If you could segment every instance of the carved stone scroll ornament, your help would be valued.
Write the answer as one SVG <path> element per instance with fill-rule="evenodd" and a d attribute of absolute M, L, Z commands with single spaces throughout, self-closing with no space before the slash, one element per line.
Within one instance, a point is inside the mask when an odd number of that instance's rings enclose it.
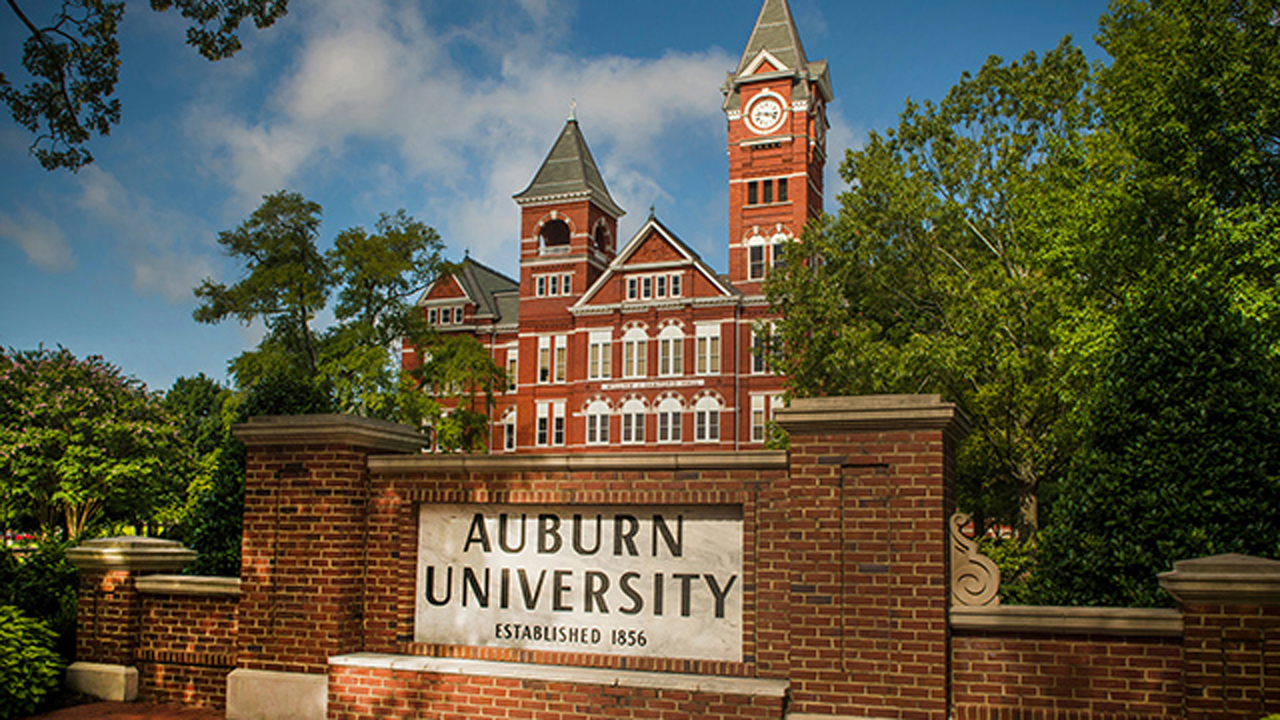
<path fill-rule="evenodd" d="M 951 596 L 953 606 L 986 606 L 999 604 L 1000 570 L 993 561 L 979 553 L 977 542 L 966 535 L 963 528 L 971 522 L 971 517 L 962 513 L 955 513 L 950 520 L 951 558 Z"/>

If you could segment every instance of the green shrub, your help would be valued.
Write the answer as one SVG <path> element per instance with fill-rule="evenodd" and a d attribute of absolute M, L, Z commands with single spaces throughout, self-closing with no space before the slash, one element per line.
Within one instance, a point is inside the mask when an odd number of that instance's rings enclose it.
<path fill-rule="evenodd" d="M 48 694 L 59 686 L 65 663 L 54 649 L 55 635 L 44 624 L 31 618 L 13 606 L 0 606 L 0 720 L 7 720 L 32 714 Z"/>
<path fill-rule="evenodd" d="M 55 635 L 55 648 L 68 662 L 74 657 L 78 583 L 78 572 L 64 554 L 69 544 L 49 541 L 42 544 L 23 557 L 16 556 L 10 551 L 0 551 L 0 605 L 13 606 L 28 616 L 44 623 Z"/>
<path fill-rule="evenodd" d="M 1280 558 L 1280 371 L 1258 324 L 1243 317 L 1219 295 L 1190 281 L 1154 289 L 1120 311 L 1113 354 L 1100 372 L 1087 412 L 1083 443 L 1055 501 L 1049 524 L 1037 540 L 1039 551 L 1033 576 L 1034 600 L 1042 604 L 1148 606 L 1171 605 L 1173 600 L 1158 587 L 1157 574 L 1170 569 L 1175 561 L 1231 553 Z"/>

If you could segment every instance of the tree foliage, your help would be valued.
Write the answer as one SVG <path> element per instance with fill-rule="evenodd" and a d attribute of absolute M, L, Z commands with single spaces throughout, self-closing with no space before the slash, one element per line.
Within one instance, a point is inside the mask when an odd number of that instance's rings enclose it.
<path fill-rule="evenodd" d="M 1171 601 L 1158 587 L 1156 573 L 1183 559 L 1229 553 L 1280 557 L 1280 375 L 1259 324 L 1234 311 L 1218 294 L 1191 281 L 1152 288 L 1119 313 L 1115 345 L 1090 396 L 1083 447 L 1074 460 L 1049 524 L 1040 538 L 1039 566 L 1032 574 L 1033 598 L 1046 604 L 1162 605 Z"/>
<path fill-rule="evenodd" d="M 27 716 L 36 711 L 46 696 L 58 687 L 65 664 L 53 649 L 54 634 L 43 624 L 11 606 L 0 605 L 0 720 Z"/>
<path fill-rule="evenodd" d="M 974 76 L 965 75 L 940 103 L 908 104 L 897 127 L 871 136 L 864 149 L 849 152 L 840 170 L 851 189 L 841 196 L 839 216 L 787 249 L 784 270 L 772 273 L 765 287 L 775 305 L 787 309 L 777 327 L 784 351 L 774 365 L 787 376 L 794 395 L 939 392 L 958 403 L 973 422 L 975 431 L 961 458 L 961 487 L 976 510 L 1016 517 L 1024 527 L 1035 528 L 1037 488 L 1058 478 L 1070 451 L 1062 441 L 1071 405 L 1071 377 L 1058 328 L 1073 309 L 1069 289 L 1049 271 L 1058 231 L 1044 186 L 1065 175 L 1075 164 L 1095 112 L 1088 92 L 1089 68 L 1080 50 L 1065 42 L 1041 58 L 1032 53 L 1012 64 L 993 58 Z"/>
<path fill-rule="evenodd" d="M 180 454 L 178 431 L 156 397 L 135 379 L 124 376 L 118 368 L 95 356 L 80 360 L 64 349 L 0 352 L 0 484 L 6 517 L 12 522 L 35 522 L 44 534 L 78 540 L 95 523 L 125 522 L 143 528 L 173 518 L 165 515 L 181 504 L 183 477 L 173 469 Z"/>
<path fill-rule="evenodd" d="M 37 137 L 30 149 L 45 169 L 67 168 L 75 171 L 94 160 L 87 146 L 93 135 L 106 135 L 121 118 L 121 102 L 114 94 L 121 64 L 118 31 L 126 6 L 122 0 L 68 0 L 55 4 L 57 8 L 48 18 L 24 11 L 21 0 L 7 0 L 10 9 L 29 34 L 22 47 L 21 66 L 31 80 L 20 90 L 8 76 L 0 72 L 0 98 L 9 108 L 15 120 Z M 267 27 L 287 13 L 287 0 L 149 0 L 154 11 L 175 10 L 192 22 L 187 31 L 187 42 L 209 60 L 227 59 L 241 48 L 238 31 L 243 21 L 251 19 L 258 29 Z"/>
<path fill-rule="evenodd" d="M 327 252 L 319 251 L 321 207 L 295 193 L 281 192 L 264 198 L 263 205 L 238 227 L 219 236 L 226 253 L 243 264 L 241 281 L 229 286 L 207 279 L 195 292 L 202 302 L 193 315 L 198 321 L 215 323 L 232 317 L 244 323 L 263 320 L 269 331 L 258 347 L 231 360 L 231 373 L 243 391 L 267 381 L 308 384 L 313 391 L 331 398 L 334 411 L 397 421 L 420 427 L 425 423 L 435 428 L 437 440 L 444 449 L 484 449 L 489 426 L 482 409 L 492 402 L 492 389 L 502 381 L 502 371 L 479 343 L 438 338 L 414 302 L 430 283 L 454 267 L 443 259 L 444 244 L 434 230 L 402 211 L 381 216 L 371 232 L 359 226 L 340 232 Z M 434 360 L 410 375 L 401 371 L 398 348 L 406 343 L 424 349 Z M 446 414 L 425 388 L 435 388 L 451 400 L 465 396 L 460 411 Z M 333 325 L 317 330 L 315 318 L 335 296 Z"/>

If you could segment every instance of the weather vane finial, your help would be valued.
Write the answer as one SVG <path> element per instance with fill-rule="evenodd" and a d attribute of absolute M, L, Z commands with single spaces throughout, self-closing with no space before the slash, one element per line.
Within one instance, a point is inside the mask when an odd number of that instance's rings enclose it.
<path fill-rule="evenodd" d="M 569 121 L 576 121 L 576 110 L 577 104 L 575 99 L 571 99 L 570 104 L 570 108 Z"/>

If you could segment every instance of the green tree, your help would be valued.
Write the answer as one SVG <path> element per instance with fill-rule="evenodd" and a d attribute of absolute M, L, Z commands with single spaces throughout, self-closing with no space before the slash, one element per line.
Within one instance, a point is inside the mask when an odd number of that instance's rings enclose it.
<path fill-rule="evenodd" d="M 444 244 L 434 230 L 401 211 L 380 216 L 373 235 L 360 226 L 340 232 L 326 258 L 339 288 L 334 312 L 337 322 L 324 336 L 320 372 L 332 381 L 338 404 L 345 412 L 385 419 L 415 420 L 411 407 L 419 391 L 402 383 L 399 360 L 391 350 L 405 343 L 424 347 L 434 341 L 434 334 L 414 302 L 430 283 L 451 267 L 443 259 Z"/>
<path fill-rule="evenodd" d="M 9 108 L 15 120 L 37 136 L 30 150 L 46 169 L 67 168 L 74 171 L 94 160 L 86 145 L 94 134 L 107 135 L 121 117 L 121 102 L 114 96 L 121 63 L 118 29 L 126 7 L 122 0 L 69 0 L 58 4 L 50 16 L 28 14 L 19 0 L 8 0 L 8 7 L 29 34 L 22 47 L 21 66 L 31 81 L 19 90 L 5 74 L 0 72 L 0 98 Z M 154 11 L 174 9 L 193 23 L 187 29 L 187 42 L 210 61 L 233 56 L 242 47 L 237 33 L 242 22 L 251 18 L 257 28 L 266 28 L 287 13 L 288 0 L 149 0 Z"/>
<path fill-rule="evenodd" d="M 506 374 L 494 362 L 488 348 L 470 336 L 447 336 L 430 346 L 425 363 L 415 374 L 423 386 L 417 391 L 430 390 L 432 398 L 446 398 L 453 409 L 445 413 L 437 403 L 432 402 L 426 407 L 424 419 L 433 430 L 436 446 L 444 451 L 485 452 L 488 446 L 490 422 L 497 389 L 506 387 Z"/>
<path fill-rule="evenodd" d="M 181 448 L 177 430 L 157 398 L 142 384 L 95 355 L 80 361 L 65 349 L 54 350 L 0 352 L 0 480 L 7 517 L 36 522 L 43 533 L 77 540 L 99 523 L 129 523 L 146 532 L 181 502 L 182 478 L 170 469 Z"/>
<path fill-rule="evenodd" d="M 243 388 L 266 376 L 291 373 L 306 378 L 316 377 L 319 360 L 319 344 L 311 322 L 325 306 L 333 288 L 333 277 L 317 243 L 322 213 L 320 205 L 296 193 L 283 191 L 265 197 L 262 205 L 239 227 L 219 234 L 218 241 L 226 254 L 244 264 L 244 276 L 231 287 L 207 278 L 194 292 L 202 302 L 192 315 L 199 322 L 218 323 L 232 316 L 245 325 L 261 319 L 269 331 L 257 350 L 246 352 L 232 362 L 232 373 Z"/>
<path fill-rule="evenodd" d="M 1172 600 L 1159 589 L 1156 576 L 1179 560 L 1225 553 L 1241 553 L 1280 558 L 1280 375 L 1258 322 L 1244 318 L 1218 294 L 1193 280 L 1150 289 L 1119 313 L 1114 348 L 1087 403 L 1087 432 L 1053 509 L 1051 522 L 1039 538 L 1040 554 L 1031 582 L 1032 598 L 1046 604 L 1166 606 Z"/>
<path fill-rule="evenodd" d="M 230 287 L 207 279 L 195 292 L 203 301 L 193 317 L 202 322 L 219 322 L 232 316 L 246 323 L 262 319 L 270 330 L 258 347 L 232 360 L 231 371 L 240 389 L 252 388 L 267 377 L 311 384 L 315 391 L 330 395 L 335 411 L 397 421 L 421 427 L 425 420 L 435 428 L 439 444 L 445 449 L 483 449 L 489 425 L 483 409 L 492 403 L 492 388 L 502 381 L 502 372 L 482 345 L 439 338 L 414 302 L 432 281 L 455 268 L 442 259 L 444 245 L 435 231 L 401 211 L 380 216 L 373 233 L 359 227 L 340 232 L 328 253 L 318 251 L 321 208 L 296 193 L 281 192 L 265 198 L 262 206 L 237 229 L 219 234 L 225 252 L 244 263 L 244 278 Z M 435 360 L 411 375 L 401 371 L 398 348 L 406 343 L 425 349 Z M 335 324 L 320 331 L 313 327 L 314 318 L 336 293 Z M 423 392 L 423 387 L 445 390 L 444 396 L 464 405 L 459 412 L 444 413 L 435 396 Z"/>
<path fill-rule="evenodd" d="M 962 504 L 980 516 L 1004 516 L 1029 531 L 1038 525 L 1037 494 L 1042 485 L 1056 481 L 1068 459 L 1073 381 L 1060 327 L 1075 310 L 1069 287 L 1051 271 L 1060 231 L 1050 189 L 1077 174 L 1084 141 L 1096 118 L 1089 92 L 1090 69 L 1081 52 L 1066 40 L 1051 52 L 1008 64 L 993 56 L 975 76 L 965 74 L 940 103 L 908 104 L 897 126 L 884 134 L 872 133 L 864 149 L 849 152 L 839 171 L 851 188 L 841 196 L 839 215 L 785 249 L 785 264 L 771 274 L 765 287 L 775 307 L 784 309 L 777 326 L 782 351 L 772 364 L 787 376 L 791 395 L 939 392 L 957 403 L 973 422 L 974 432 L 962 451 L 959 473 Z"/>

